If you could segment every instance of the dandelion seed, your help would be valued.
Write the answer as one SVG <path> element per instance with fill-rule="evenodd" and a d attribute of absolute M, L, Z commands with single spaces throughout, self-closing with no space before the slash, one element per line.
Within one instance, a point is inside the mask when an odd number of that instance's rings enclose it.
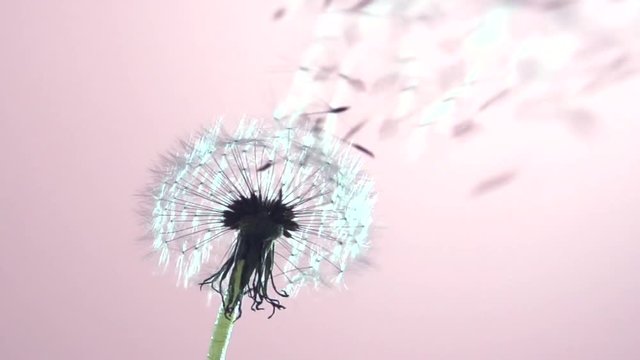
<path fill-rule="evenodd" d="M 257 172 L 265 171 L 273 165 L 273 162 L 270 160 L 263 165 L 256 169 Z"/>
<path fill-rule="evenodd" d="M 329 114 L 336 114 L 344 112 L 350 109 L 350 107 L 348 106 L 341 106 L 339 107 L 331 108 L 328 110 L 317 111 L 304 113 L 305 116 L 324 114 L 322 115 Z"/>
<path fill-rule="evenodd" d="M 349 139 L 363 128 L 366 124 L 368 120 L 363 120 L 357 124 L 350 129 L 342 138 L 343 141 L 345 141 Z"/>
<path fill-rule="evenodd" d="M 472 190 L 471 195 L 480 195 L 497 189 L 501 187 L 505 186 L 510 183 L 514 180 L 517 174 L 516 170 L 509 170 L 511 171 L 506 171 L 485 179 L 476 184 L 476 185 Z"/>
<path fill-rule="evenodd" d="M 281 19 L 286 13 L 286 9 L 284 8 L 279 8 L 273 13 L 272 18 L 272 20 L 276 21 Z"/>
<path fill-rule="evenodd" d="M 362 80 L 351 77 L 341 73 L 337 75 L 347 82 L 353 89 L 357 91 L 362 92 L 366 91 L 366 86 L 364 82 Z"/>
<path fill-rule="evenodd" d="M 511 90 L 511 89 L 507 88 L 502 90 L 498 92 L 492 96 L 481 105 L 479 107 L 477 111 L 481 112 L 485 110 L 489 107 L 504 99 L 510 94 Z"/>
<path fill-rule="evenodd" d="M 467 119 L 453 126 L 452 130 L 451 132 L 453 137 L 462 137 L 466 135 L 468 135 L 476 130 L 477 130 L 478 126 L 472 119 Z"/>
<path fill-rule="evenodd" d="M 360 0 L 360 1 L 348 9 L 346 10 L 348 11 L 352 11 L 354 12 L 362 10 L 375 1 L 371 0 Z"/>
<path fill-rule="evenodd" d="M 354 143 L 352 143 L 351 146 L 369 156 L 373 158 L 375 157 L 374 153 L 368 149 L 361 145 Z"/>
<path fill-rule="evenodd" d="M 340 113 L 341 113 L 346 111 L 351 107 L 347 106 L 344 106 L 340 107 L 333 108 L 328 112 L 331 113 L 335 113 L 333 114 Z"/>
<path fill-rule="evenodd" d="M 341 279 L 350 262 L 368 248 L 368 232 L 374 200 L 373 183 L 361 169 L 359 158 L 338 139 L 314 136 L 308 128 L 265 129 L 258 121 L 244 121 L 233 136 L 223 134 L 220 123 L 183 143 L 181 150 L 166 160 L 156 172 L 158 176 L 150 191 L 153 246 L 160 255 L 160 264 L 166 266 L 173 261 L 183 285 L 197 284 L 219 294 L 222 300 L 220 316 L 234 321 L 241 316 L 243 298 L 251 300 L 251 310 L 263 310 L 265 305 L 271 307 L 270 318 L 277 310 L 285 308 L 281 300 L 295 293 L 302 285 L 336 282 Z"/>

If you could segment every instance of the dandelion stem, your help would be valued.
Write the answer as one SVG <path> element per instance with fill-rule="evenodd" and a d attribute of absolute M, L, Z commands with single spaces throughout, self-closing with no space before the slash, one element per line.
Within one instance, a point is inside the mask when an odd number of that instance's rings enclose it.
<path fill-rule="evenodd" d="M 231 334 L 238 309 L 239 301 L 242 292 L 240 288 L 244 264 L 244 260 L 239 260 L 234 268 L 231 280 L 232 284 L 231 290 L 227 293 L 226 304 L 234 304 L 232 314 L 228 314 L 224 302 L 220 307 L 215 324 L 212 336 L 207 360 L 224 360 L 226 357 L 226 352 L 230 339 Z"/>

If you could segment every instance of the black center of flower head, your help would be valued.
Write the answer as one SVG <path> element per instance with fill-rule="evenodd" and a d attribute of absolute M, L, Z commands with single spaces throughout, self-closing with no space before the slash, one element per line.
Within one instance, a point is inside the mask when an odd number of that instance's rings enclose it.
<path fill-rule="evenodd" d="M 273 199 L 269 199 L 254 192 L 248 197 L 242 196 L 231 203 L 223 213 L 223 225 L 234 230 L 251 230 L 258 233 L 262 232 L 266 235 L 271 231 L 278 231 L 274 228 L 280 228 L 283 235 L 287 237 L 291 236 L 290 232 L 298 229 L 299 225 L 293 220 L 294 216 L 293 207 L 285 204 L 282 199 L 282 191 L 280 191 L 277 197 Z"/>
<path fill-rule="evenodd" d="M 281 236 L 292 237 L 291 233 L 299 229 L 299 225 L 294 219 L 295 215 L 293 207 L 283 201 L 282 191 L 275 197 L 271 198 L 252 192 L 248 197 L 243 195 L 231 202 L 223 213 L 222 224 L 229 229 L 235 230 L 237 235 L 228 257 L 218 271 L 201 283 L 201 287 L 205 285 L 210 285 L 212 289 L 221 295 L 226 314 L 230 319 L 237 306 L 240 317 L 243 294 L 253 299 L 252 310 L 262 310 L 261 305 L 265 302 L 271 305 L 273 309 L 271 316 L 275 313 L 275 309 L 284 309 L 279 300 L 272 297 L 269 292 L 272 288 L 278 296 L 287 297 L 287 293 L 276 288 L 272 275 L 275 259 L 275 240 Z"/>

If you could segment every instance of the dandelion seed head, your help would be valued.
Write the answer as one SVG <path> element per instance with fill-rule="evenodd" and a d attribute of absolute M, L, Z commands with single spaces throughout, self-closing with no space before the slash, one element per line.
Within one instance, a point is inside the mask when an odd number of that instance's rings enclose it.
<path fill-rule="evenodd" d="M 180 144 L 180 150 L 166 158 L 155 172 L 157 177 L 149 192 L 151 235 L 160 266 L 167 269 L 172 263 L 183 286 L 198 284 L 222 295 L 229 291 L 230 277 L 239 262 L 243 262 L 246 275 L 242 277 L 243 294 L 253 299 L 252 310 L 260 310 L 263 301 L 278 309 L 283 307 L 271 292 L 284 297 L 296 293 L 302 285 L 310 283 L 315 285 L 340 282 L 348 264 L 368 248 L 368 235 L 375 198 L 373 181 L 363 172 L 359 157 L 348 146 L 329 136 L 319 136 L 306 127 L 268 128 L 258 120 L 244 120 L 232 136 L 224 132 L 220 121 Z"/>

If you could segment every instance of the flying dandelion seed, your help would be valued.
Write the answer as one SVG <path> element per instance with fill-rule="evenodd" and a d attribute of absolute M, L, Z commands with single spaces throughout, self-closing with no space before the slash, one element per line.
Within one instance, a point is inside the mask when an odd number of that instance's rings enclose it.
<path fill-rule="evenodd" d="M 266 129 L 258 121 L 244 121 L 233 136 L 225 135 L 219 123 L 182 144 L 181 150 L 165 160 L 157 171 L 157 180 L 151 191 L 153 206 L 151 211 L 153 247 L 159 254 L 159 264 L 166 267 L 173 262 L 183 285 L 199 284 L 201 288 L 207 287 L 221 295 L 225 314 L 230 318 L 237 309 L 240 317 L 242 300 L 246 297 L 252 301 L 251 310 L 263 310 L 262 305 L 271 305 L 271 318 L 277 309 L 284 309 L 279 299 L 293 294 L 305 283 L 319 284 L 340 281 L 350 261 L 368 247 L 368 232 L 374 200 L 373 182 L 362 171 L 359 158 L 336 138 L 314 136 L 307 128 Z"/>

